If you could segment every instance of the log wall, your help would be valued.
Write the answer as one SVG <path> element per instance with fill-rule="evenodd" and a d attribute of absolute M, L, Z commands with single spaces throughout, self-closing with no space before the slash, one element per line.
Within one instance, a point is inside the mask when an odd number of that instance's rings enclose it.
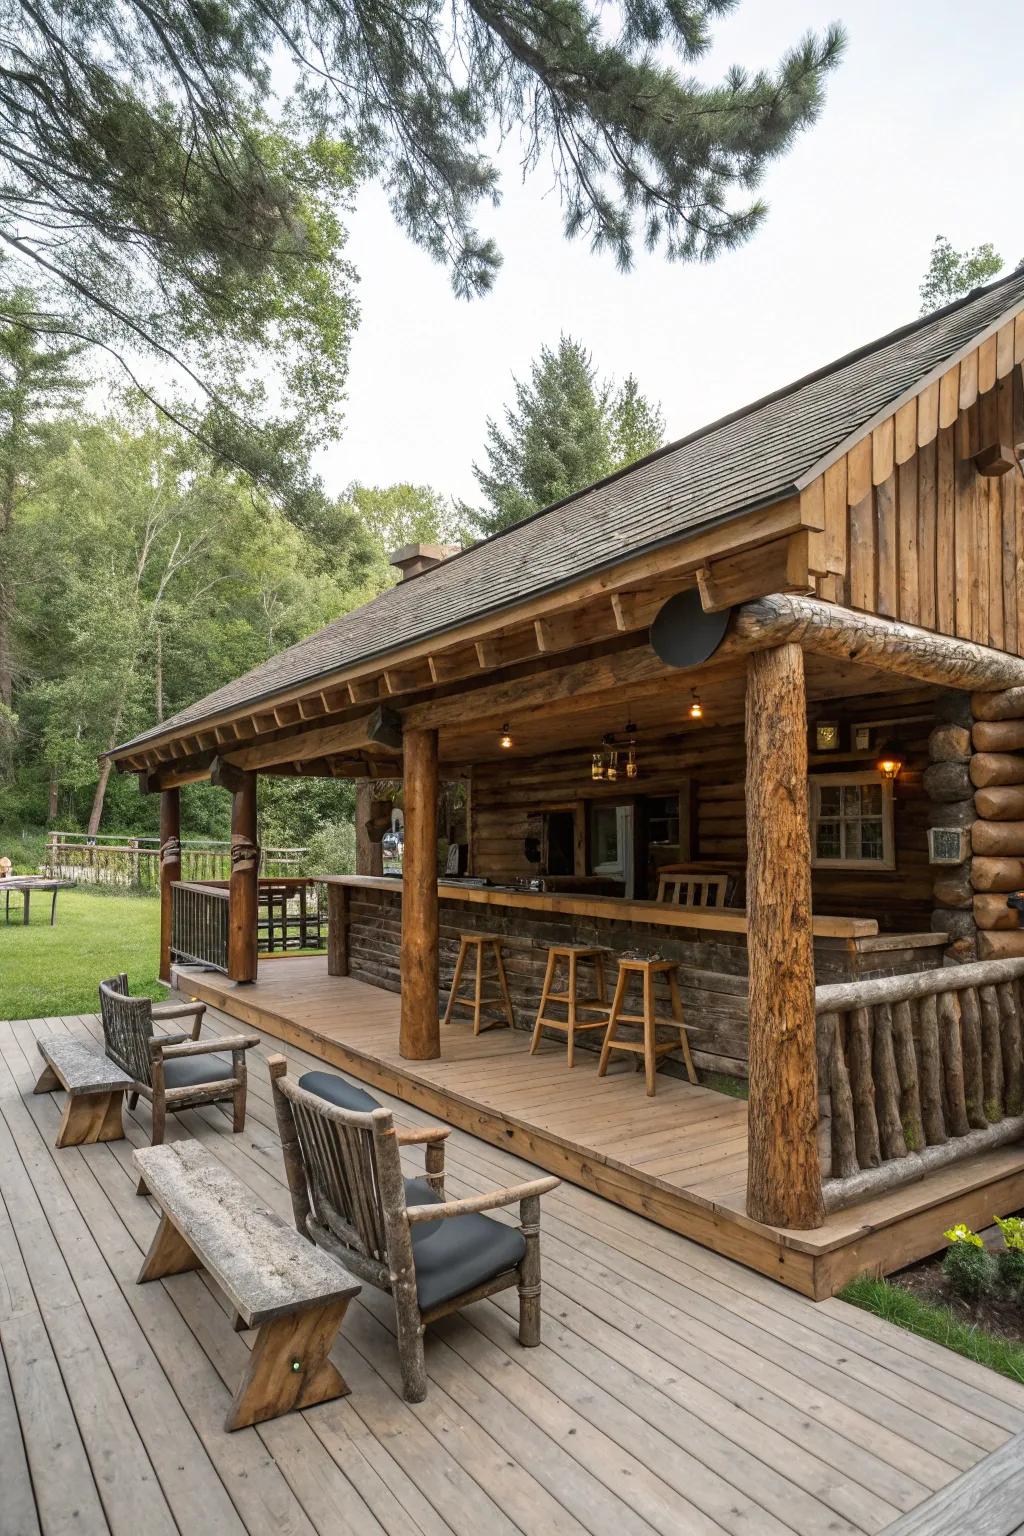
<path fill-rule="evenodd" d="M 1007 895 L 1024 887 L 1024 690 L 1012 689 L 973 695 L 972 754 L 968 771 L 974 791 L 975 819 L 972 828 L 972 858 L 971 862 L 972 916 L 977 928 L 978 953 L 981 959 L 1024 956 L 1024 930 L 1020 929 L 1018 911 L 1007 906 Z"/>
<path fill-rule="evenodd" d="M 538 875 L 538 866 L 526 860 L 525 838 L 537 832 L 541 810 L 561 808 L 577 812 L 577 873 L 585 872 L 585 812 L 590 804 L 689 791 L 690 816 L 689 843 L 681 854 L 665 849 L 662 862 L 693 859 L 734 869 L 742 878 L 747 853 L 744 790 L 746 764 L 742 723 L 717 726 L 713 722 L 679 735 L 640 739 L 641 777 L 607 786 L 589 780 L 589 754 L 580 750 L 529 761 L 480 765 L 473 769 L 470 831 L 472 872 L 503 883 Z M 890 721 L 904 753 L 904 768 L 895 786 L 895 871 L 813 870 L 813 900 L 815 911 L 842 916 L 871 915 L 888 931 L 929 928 L 933 906 L 932 876 L 927 857 L 928 798 L 923 786 L 933 714 L 933 690 L 918 690 L 899 695 L 882 694 L 815 707 L 810 724 L 818 717 L 838 720 L 845 745 L 853 722 Z M 873 764 L 874 752 L 855 757 L 844 751 L 816 755 L 811 751 L 811 772 L 858 771 Z M 656 884 L 644 889 L 638 884 L 637 897 L 656 895 Z"/>

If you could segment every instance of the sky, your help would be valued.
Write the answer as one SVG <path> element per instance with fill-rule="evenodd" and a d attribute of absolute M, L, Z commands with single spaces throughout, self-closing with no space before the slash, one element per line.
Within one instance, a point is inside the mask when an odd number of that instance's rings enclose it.
<path fill-rule="evenodd" d="M 448 275 L 396 227 L 378 185 L 361 187 L 351 216 L 348 255 L 358 271 L 361 320 L 352 349 L 346 418 L 338 441 L 320 453 L 317 466 L 332 493 L 354 480 L 377 485 L 409 480 L 478 503 L 471 463 L 481 457 L 488 415 L 499 416 L 534 357 L 564 331 L 586 343 L 602 376 L 635 374 L 644 393 L 661 402 L 671 441 L 916 317 L 918 289 L 936 233 L 944 233 L 958 249 L 990 240 L 1012 268 L 1024 255 L 1018 148 L 1024 140 L 1024 95 L 1018 87 L 1024 48 L 1024 5 L 1015 0 L 769 0 L 744 0 L 715 30 L 715 46 L 695 73 L 716 80 L 735 62 L 751 70 L 770 65 L 806 31 L 840 19 L 850 35 L 845 60 L 831 77 L 822 116 L 767 173 L 760 191 L 770 204 L 767 218 L 749 244 L 709 265 L 684 265 L 640 252 L 630 273 L 619 273 L 613 258 L 562 236 L 559 195 L 543 163 L 524 183 L 514 140 L 499 154 L 503 196 L 499 209 L 480 208 L 479 225 L 497 241 L 505 260 L 491 295 L 466 302 L 452 296 Z"/>

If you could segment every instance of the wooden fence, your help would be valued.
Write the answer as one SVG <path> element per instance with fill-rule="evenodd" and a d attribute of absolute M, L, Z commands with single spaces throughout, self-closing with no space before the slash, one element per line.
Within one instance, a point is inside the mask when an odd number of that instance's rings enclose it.
<path fill-rule="evenodd" d="M 133 837 L 105 834 L 101 842 L 79 833 L 53 832 L 48 835 L 44 873 L 49 877 L 75 880 L 81 883 L 107 884 L 156 890 L 159 886 L 159 839 L 155 837 Z M 230 843 L 226 841 L 182 840 L 181 871 L 183 881 L 226 879 L 230 873 Z M 262 848 L 260 872 L 267 876 L 302 875 L 308 850 L 304 848 Z"/>
<path fill-rule="evenodd" d="M 1022 985 L 1024 958 L 957 965 L 915 974 L 818 987 L 816 992 L 819 1093 L 819 1141 L 826 1207 L 831 1211 L 918 1178 L 933 1169 L 1018 1138 L 1024 1133 L 1024 1048 L 1022 1044 Z"/>

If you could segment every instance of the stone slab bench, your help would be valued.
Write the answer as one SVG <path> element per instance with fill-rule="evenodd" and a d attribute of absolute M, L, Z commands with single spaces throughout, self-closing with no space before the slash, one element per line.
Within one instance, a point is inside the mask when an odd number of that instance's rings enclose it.
<path fill-rule="evenodd" d="M 123 1139 L 123 1097 L 134 1086 L 130 1077 L 97 1046 L 71 1035 L 39 1038 L 36 1045 L 45 1064 L 33 1091 L 38 1094 L 64 1089 L 67 1095 L 56 1143 L 57 1148 Z"/>
<path fill-rule="evenodd" d="M 320 1250 L 265 1206 L 202 1146 L 189 1140 L 135 1150 L 134 1158 L 147 1190 L 163 1213 L 138 1277 L 139 1284 L 201 1267 L 214 1280 L 234 1308 L 236 1329 L 259 1328 L 251 1355 L 225 1420 L 228 1432 L 347 1394 L 348 1386 L 328 1357 L 350 1300 L 361 1287 L 341 1264 Z"/>

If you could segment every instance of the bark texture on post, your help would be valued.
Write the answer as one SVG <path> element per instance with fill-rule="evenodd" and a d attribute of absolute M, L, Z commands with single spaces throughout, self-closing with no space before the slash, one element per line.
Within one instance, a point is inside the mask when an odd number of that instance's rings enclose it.
<path fill-rule="evenodd" d="M 373 787 L 369 779 L 356 782 L 355 824 L 356 832 L 356 873 L 360 875 L 381 876 L 383 872 L 383 851 L 381 842 L 372 842 L 367 829 L 371 816 L 371 802 L 373 798 Z"/>
<path fill-rule="evenodd" d="M 257 940 L 259 852 L 257 841 L 257 779 L 255 773 L 246 773 L 240 788 L 232 793 L 231 830 L 231 869 L 229 887 L 228 972 L 230 979 L 240 982 L 253 982 L 257 975 Z"/>
<path fill-rule="evenodd" d="M 437 841 L 438 743 L 436 730 L 409 730 L 404 737 L 404 803 L 405 817 L 403 875 L 400 1054 L 404 1059 L 421 1060 L 440 1056 L 439 985 L 438 845 Z"/>
<path fill-rule="evenodd" d="M 749 1011 L 749 1148 L 747 1212 L 754 1219 L 777 1226 L 807 1229 L 821 1225 L 825 1218 L 817 1140 L 818 1103 L 810 866 L 806 705 L 802 649 L 791 643 L 749 657 L 746 689 Z"/>
<path fill-rule="evenodd" d="M 346 886 L 330 884 L 327 888 L 328 922 L 327 951 L 327 974 L 334 976 L 347 976 L 349 972 L 348 939 L 349 913 L 349 892 Z"/>
<path fill-rule="evenodd" d="M 160 839 L 159 860 L 160 882 L 160 946 L 159 975 L 162 980 L 170 982 L 170 961 L 172 914 L 171 884 L 181 880 L 180 791 L 176 788 L 162 790 L 160 801 Z"/>

